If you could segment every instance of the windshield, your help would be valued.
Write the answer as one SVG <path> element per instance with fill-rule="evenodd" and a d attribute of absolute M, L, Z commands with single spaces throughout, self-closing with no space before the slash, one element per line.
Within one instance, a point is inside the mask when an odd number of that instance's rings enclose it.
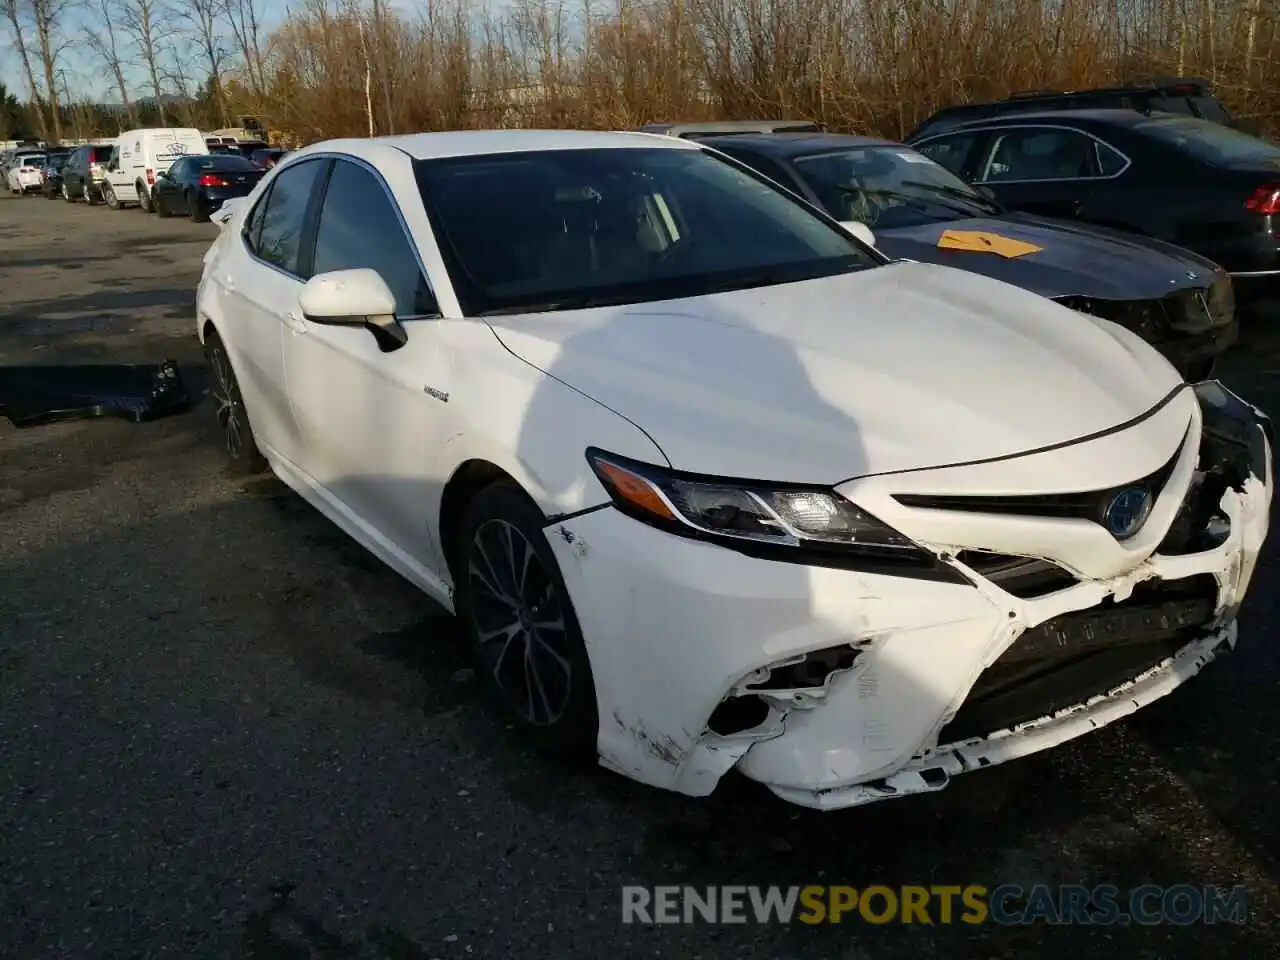
<path fill-rule="evenodd" d="M 876 230 L 993 214 L 999 207 L 976 192 L 960 178 L 922 154 L 904 147 L 877 145 L 822 153 L 793 159 L 793 164 L 803 180 L 815 193 L 825 209 L 838 220 L 861 222 Z"/>
<path fill-rule="evenodd" d="M 419 177 L 436 233 L 465 313 L 528 312 L 661 300 L 830 276 L 878 265 L 884 261 L 785 192 L 701 150 L 666 148 L 609 148 L 513 153 L 419 161 Z"/>
<path fill-rule="evenodd" d="M 42 153 L 17 154 L 16 160 L 17 166 L 31 166 L 42 167 L 46 165 L 47 161 L 47 156 Z"/>
<path fill-rule="evenodd" d="M 1235 165 L 1252 161 L 1280 161 L 1280 148 L 1262 139 L 1215 122 L 1188 117 L 1167 117 L 1143 121 L 1136 125 L 1135 129 L 1210 164 Z"/>

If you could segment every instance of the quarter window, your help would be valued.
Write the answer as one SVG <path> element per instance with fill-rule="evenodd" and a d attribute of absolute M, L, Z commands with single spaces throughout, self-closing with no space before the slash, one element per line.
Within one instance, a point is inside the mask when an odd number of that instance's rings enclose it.
<path fill-rule="evenodd" d="M 277 176 L 268 194 L 258 206 L 263 210 L 260 225 L 253 223 L 257 218 L 257 209 L 250 223 L 249 234 L 252 248 L 258 257 L 292 274 L 301 276 L 302 271 L 300 261 L 301 241 L 306 222 L 306 216 L 317 175 L 323 170 L 324 160 L 311 160 L 292 165 Z"/>
<path fill-rule="evenodd" d="M 438 315 L 439 310 L 410 240 L 402 227 L 393 201 L 375 175 L 363 167 L 351 162 L 339 160 L 334 164 L 318 223 L 312 273 L 317 274 L 343 269 L 371 268 L 380 275 L 395 297 L 397 317 Z"/>
<path fill-rule="evenodd" d="M 1124 168 L 1126 160 L 1111 148 L 1080 132 L 1066 129 L 1022 128 L 998 135 L 979 180 L 996 183 L 1008 181 L 1043 181 L 1087 179 L 1114 175 Z"/>

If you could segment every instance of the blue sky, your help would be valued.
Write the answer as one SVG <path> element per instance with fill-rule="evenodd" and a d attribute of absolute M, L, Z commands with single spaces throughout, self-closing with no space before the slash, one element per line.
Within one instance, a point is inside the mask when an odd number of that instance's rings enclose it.
<path fill-rule="evenodd" d="M 81 37 L 85 26 L 93 21 L 93 17 L 81 10 L 69 15 L 64 33 L 71 42 L 60 58 L 59 66 L 65 71 L 65 83 L 74 100 L 90 99 L 95 101 L 116 102 L 119 96 L 109 72 Z M 19 58 L 12 44 L 7 22 L 0 22 L 0 81 L 22 101 L 29 100 L 29 90 Z M 267 31 L 280 20 L 285 12 L 286 0 L 260 0 Z M 151 91 L 143 88 L 144 71 L 139 64 L 129 68 L 126 76 L 131 96 L 146 96 Z M 203 82 L 204 74 L 193 70 L 192 82 Z M 32 61 L 40 82 L 40 66 Z M 62 88 L 63 80 L 59 77 L 58 86 Z"/>

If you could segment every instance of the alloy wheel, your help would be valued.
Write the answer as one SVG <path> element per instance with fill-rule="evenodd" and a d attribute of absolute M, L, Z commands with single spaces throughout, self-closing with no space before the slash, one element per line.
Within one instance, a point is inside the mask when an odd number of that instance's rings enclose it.
<path fill-rule="evenodd" d="M 532 726 L 549 727 L 560 721 L 569 706 L 573 680 L 568 631 L 557 587 L 531 543 L 517 527 L 503 519 L 490 519 L 475 530 L 469 553 L 468 583 L 474 629 L 483 658 L 501 694 L 515 712 Z"/>
<path fill-rule="evenodd" d="M 222 431 L 228 455 L 234 460 L 239 460 L 244 450 L 244 412 L 228 357 L 221 345 L 210 351 L 209 359 L 212 370 L 214 383 L 211 391 L 215 402 L 215 415 Z"/>

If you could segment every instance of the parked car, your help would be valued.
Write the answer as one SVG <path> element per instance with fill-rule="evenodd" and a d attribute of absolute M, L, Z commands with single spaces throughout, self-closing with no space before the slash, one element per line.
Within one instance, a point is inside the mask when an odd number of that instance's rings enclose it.
<path fill-rule="evenodd" d="M 40 191 L 43 180 L 42 170 L 46 163 L 47 158 L 44 152 L 16 151 L 7 168 L 5 178 L 7 187 L 12 194 L 22 196 Z"/>
<path fill-rule="evenodd" d="M 956 105 L 939 110 L 909 134 L 906 140 L 911 141 L 946 131 L 967 122 L 998 119 L 1017 114 L 1064 110 L 1097 109 L 1126 109 L 1146 113 L 1174 113 L 1208 120 L 1254 133 L 1258 132 L 1255 122 L 1234 119 L 1213 91 L 1211 84 L 1203 78 L 1176 77 L 1115 87 L 1068 91 L 1037 90 L 1020 93 L 999 101 Z"/>
<path fill-rule="evenodd" d="M 110 206 L 119 208 L 136 204 L 145 212 L 154 212 L 153 189 L 160 174 L 168 170 L 175 161 L 185 156 L 206 156 L 210 152 L 200 131 L 190 128 L 142 128 L 122 133 L 117 140 L 118 153 L 111 159 L 107 173 L 107 199 Z"/>
<path fill-rule="evenodd" d="M 263 148 L 252 151 L 248 158 L 262 170 L 269 170 L 286 155 L 289 151 L 282 148 Z"/>
<path fill-rule="evenodd" d="M 157 214 L 166 218 L 176 212 L 187 215 L 193 220 L 203 222 L 228 199 L 248 195 L 262 177 L 263 171 L 243 156 L 207 155 L 198 157 L 188 157 L 176 161 L 167 172 L 161 174 L 153 190 L 153 196 Z"/>
<path fill-rule="evenodd" d="M 57 149 L 46 151 L 46 163 L 42 170 L 41 195 L 47 199 L 53 200 L 61 197 L 62 171 L 70 157 L 72 149 Z"/>
<path fill-rule="evenodd" d="M 1217 265 L 1189 251 L 1149 238 L 1006 210 L 943 167 L 907 146 L 873 138 L 818 133 L 700 136 L 700 141 L 757 170 L 841 221 L 871 229 L 864 237 L 892 257 L 939 263 L 991 276 L 1129 327 L 1159 348 L 1189 381 L 1210 377 L 1217 357 L 1238 337 L 1231 280 Z M 986 245 L 1002 239 L 1014 242 L 1010 251 Z"/>
<path fill-rule="evenodd" d="M 105 180 L 107 163 L 113 149 L 110 145 L 94 144 L 78 147 L 72 152 L 63 167 L 61 181 L 61 196 L 68 202 L 84 201 L 91 205 L 103 199 L 103 185 Z"/>
<path fill-rule="evenodd" d="M 374 554 L 463 619 L 482 682 L 512 724 L 547 749 L 582 753 L 647 784 L 704 796 L 733 768 L 793 802 L 828 809 L 943 788 L 952 775 L 1048 748 L 1128 714 L 1167 693 L 1237 641 L 1235 616 L 1267 534 L 1272 486 L 1267 420 L 1215 381 L 1189 387 L 1161 355 L 1129 330 L 985 276 L 933 264 L 892 262 L 785 189 L 692 141 L 641 134 L 503 130 L 328 141 L 288 156 L 235 208 L 206 254 L 195 327 L 213 372 L 216 417 L 233 470 L 270 469 Z"/>
<path fill-rule="evenodd" d="M 913 143 L 914 147 L 967 180 L 985 186 L 1005 207 L 1130 231 L 1183 246 L 1221 265 L 1232 276 L 1238 304 L 1252 304 L 1280 296 L 1280 241 L 1273 232 L 1273 218 L 1280 213 L 1280 146 L 1209 121 L 1167 114 L 1140 115 L 1131 111 L 1089 111 L 1031 115 L 973 124 Z"/>

